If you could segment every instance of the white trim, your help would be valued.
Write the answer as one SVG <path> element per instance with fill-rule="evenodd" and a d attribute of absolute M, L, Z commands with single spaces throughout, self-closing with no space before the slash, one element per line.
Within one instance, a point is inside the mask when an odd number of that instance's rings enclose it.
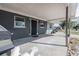
<path fill-rule="evenodd" d="M 26 28 L 26 25 L 22 26 L 16 26 L 16 20 L 15 22 L 16 17 L 23 18 L 25 23 L 26 23 L 25 20 L 25 18 L 20 16 L 14 16 L 14 28 Z"/>
<path fill-rule="evenodd" d="M 17 11 L 11 9 L 5 8 L 1 6 L 0 5 L 0 9 L 3 10 L 14 13 L 26 16 L 31 17 L 42 20 L 46 21 L 47 20 L 34 16 L 24 13 Z"/>

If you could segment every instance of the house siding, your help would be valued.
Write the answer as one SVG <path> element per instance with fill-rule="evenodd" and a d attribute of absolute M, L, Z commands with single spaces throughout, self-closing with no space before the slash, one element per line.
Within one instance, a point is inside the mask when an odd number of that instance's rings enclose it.
<path fill-rule="evenodd" d="M 34 18 L 26 16 L 22 15 L 21 15 L 14 13 L 2 10 L 0 10 L 0 25 L 4 26 L 4 27 L 12 33 L 13 33 L 12 37 L 11 37 L 13 40 L 16 39 L 28 37 L 31 35 L 29 35 L 30 31 L 30 19 L 31 18 L 31 20 L 34 19 L 36 18 Z M 14 28 L 14 16 L 20 16 L 25 18 L 25 24 L 26 28 Z M 45 21 L 44 20 L 45 26 L 42 30 L 40 27 L 40 21 L 44 21 L 42 20 L 38 20 L 38 34 L 45 34 L 47 28 L 47 24 L 46 26 L 47 22 Z"/>

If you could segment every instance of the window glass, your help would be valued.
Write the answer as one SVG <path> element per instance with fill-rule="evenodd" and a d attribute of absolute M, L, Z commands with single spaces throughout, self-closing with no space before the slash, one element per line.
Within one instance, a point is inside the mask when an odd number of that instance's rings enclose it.
<path fill-rule="evenodd" d="M 42 21 L 40 24 L 40 28 L 44 28 L 44 23 Z"/>
<path fill-rule="evenodd" d="M 15 17 L 14 23 L 14 27 L 19 28 L 25 28 L 25 19 L 22 17 Z"/>

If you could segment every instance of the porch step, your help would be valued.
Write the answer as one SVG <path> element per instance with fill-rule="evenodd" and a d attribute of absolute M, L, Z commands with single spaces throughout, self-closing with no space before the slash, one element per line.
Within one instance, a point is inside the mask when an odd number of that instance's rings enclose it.
<path fill-rule="evenodd" d="M 32 37 L 38 37 L 38 35 L 32 35 Z"/>

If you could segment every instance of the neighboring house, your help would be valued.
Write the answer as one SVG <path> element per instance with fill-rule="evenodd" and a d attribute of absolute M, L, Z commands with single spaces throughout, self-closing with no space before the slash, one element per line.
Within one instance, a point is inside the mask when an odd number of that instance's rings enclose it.
<path fill-rule="evenodd" d="M 35 35 L 45 34 L 46 32 L 47 26 L 47 22 L 40 19 L 36 19 L 31 17 L 18 14 L 14 13 L 8 11 L 0 10 L 0 25 L 1 25 L 7 29 L 7 30 L 11 32 L 12 36 L 10 37 L 14 40 L 15 39 L 17 39 L 23 38 Z"/>

